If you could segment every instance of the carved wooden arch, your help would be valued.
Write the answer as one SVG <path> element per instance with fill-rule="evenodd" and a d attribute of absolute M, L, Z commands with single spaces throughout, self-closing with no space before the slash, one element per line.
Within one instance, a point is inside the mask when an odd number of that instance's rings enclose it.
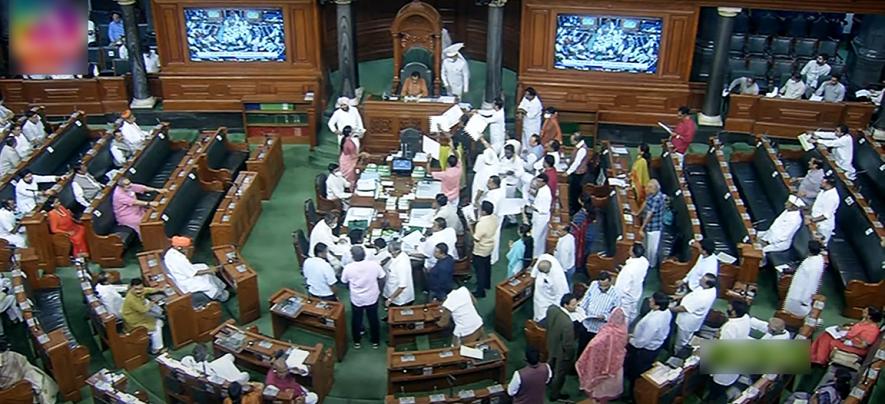
<path fill-rule="evenodd" d="M 434 77 L 431 90 L 432 94 L 439 94 L 441 83 L 441 38 L 442 20 L 438 11 L 432 6 L 419 0 L 415 0 L 400 8 L 391 26 L 391 30 L 394 54 L 392 94 L 396 94 L 402 79 L 399 74 L 402 66 L 402 58 L 406 51 L 414 47 L 426 48 L 433 56 L 433 67 Z"/>

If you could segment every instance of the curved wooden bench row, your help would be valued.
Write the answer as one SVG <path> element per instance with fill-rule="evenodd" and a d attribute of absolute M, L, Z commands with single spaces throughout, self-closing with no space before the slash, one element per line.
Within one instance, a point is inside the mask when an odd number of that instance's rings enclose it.
<path fill-rule="evenodd" d="M 697 242 L 701 237 L 701 226 L 685 180 L 681 166 L 674 163 L 672 158 L 673 146 L 668 141 L 664 141 L 662 156 L 654 162 L 659 166 L 661 190 L 671 198 L 673 214 L 673 225 L 683 227 L 686 234 L 682 235 L 683 242 L 688 243 L 688 247 L 678 247 L 689 249 L 688 259 L 684 261 L 675 256 L 669 256 L 662 251 L 660 257 L 659 273 L 661 284 L 660 289 L 669 295 L 676 294 L 676 282 L 682 279 L 690 271 L 700 254 L 700 249 Z"/>
<path fill-rule="evenodd" d="M 270 199 L 283 174 L 285 168 L 282 152 L 282 142 L 279 135 L 274 134 L 266 135 L 265 141 L 252 150 L 249 158 L 246 162 L 246 169 L 249 171 L 257 172 L 260 189 L 262 193 L 262 199 L 266 200 Z"/>
<path fill-rule="evenodd" d="M 203 143 L 203 151 L 199 156 L 197 164 L 199 175 L 208 182 L 220 182 L 227 184 L 233 181 L 240 170 L 245 167 L 245 163 L 249 156 L 249 147 L 247 143 L 229 143 L 226 127 L 220 127 L 213 133 L 204 133 L 197 142 Z"/>

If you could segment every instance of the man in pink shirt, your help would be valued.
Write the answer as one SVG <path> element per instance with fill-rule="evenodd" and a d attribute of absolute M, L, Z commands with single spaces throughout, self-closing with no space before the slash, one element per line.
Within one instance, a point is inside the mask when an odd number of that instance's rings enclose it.
<path fill-rule="evenodd" d="M 286 351 L 280 350 L 275 352 L 271 367 L 266 374 L 265 385 L 274 386 L 281 391 L 291 391 L 295 399 L 304 401 L 297 401 L 307 404 L 316 404 L 318 401 L 318 396 L 314 393 L 309 391 L 300 384 L 286 363 L 288 355 Z"/>
<path fill-rule="evenodd" d="M 117 223 L 130 228 L 134 230 L 141 240 L 140 223 L 144 214 L 149 207 L 158 206 L 157 202 L 142 201 L 137 199 L 137 193 L 154 192 L 165 193 L 165 189 L 158 189 L 139 184 L 133 184 L 129 178 L 123 177 L 119 182 L 113 193 L 113 198 L 112 202 L 114 215 Z"/>
<path fill-rule="evenodd" d="M 441 192 L 446 195 L 450 204 L 458 205 L 460 190 L 461 167 L 458 163 L 458 158 L 454 155 L 449 155 L 447 161 L 447 168 L 442 171 L 432 173 L 433 178 L 442 181 Z"/>
<path fill-rule="evenodd" d="M 678 109 L 678 114 L 679 122 L 676 126 L 670 138 L 672 144 L 681 161 L 688 149 L 696 133 L 697 127 L 690 114 L 690 108 L 683 106 Z"/>
<path fill-rule="evenodd" d="M 379 332 L 380 327 L 377 309 L 378 299 L 380 292 L 378 279 L 385 278 L 385 272 L 378 262 L 371 260 L 366 260 L 366 253 L 362 246 L 353 246 L 350 251 L 353 261 L 344 267 L 341 274 L 341 282 L 349 285 L 352 310 L 351 317 L 351 332 L 354 342 L 354 348 L 359 350 L 363 325 L 363 312 L 368 317 L 370 338 L 374 349 L 378 349 L 380 339 Z"/>

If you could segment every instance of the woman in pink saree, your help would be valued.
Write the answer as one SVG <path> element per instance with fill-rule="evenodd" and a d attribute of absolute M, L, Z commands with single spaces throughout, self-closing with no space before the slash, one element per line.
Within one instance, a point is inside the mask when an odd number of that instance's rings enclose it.
<path fill-rule="evenodd" d="M 355 186 L 357 180 L 356 169 L 359 159 L 359 151 L 356 144 L 351 137 L 352 129 L 350 126 L 346 126 L 342 131 L 342 136 L 343 136 L 340 147 L 339 164 L 341 172 L 348 181 Z"/>
<path fill-rule="evenodd" d="M 619 307 L 611 313 L 607 322 L 586 347 L 576 363 L 576 368 L 579 379 L 580 387 L 589 397 L 597 402 L 604 403 L 618 398 L 623 393 L 623 370 L 628 338 L 628 329 L 624 312 Z"/>

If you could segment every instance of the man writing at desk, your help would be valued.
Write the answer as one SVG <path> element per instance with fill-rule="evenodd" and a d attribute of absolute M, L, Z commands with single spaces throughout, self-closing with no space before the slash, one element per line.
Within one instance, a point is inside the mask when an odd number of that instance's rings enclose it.
<path fill-rule="evenodd" d="M 404 81 L 401 87 L 400 97 L 417 98 L 429 97 L 429 93 L 426 82 L 417 71 L 413 71 L 408 79 Z"/>

